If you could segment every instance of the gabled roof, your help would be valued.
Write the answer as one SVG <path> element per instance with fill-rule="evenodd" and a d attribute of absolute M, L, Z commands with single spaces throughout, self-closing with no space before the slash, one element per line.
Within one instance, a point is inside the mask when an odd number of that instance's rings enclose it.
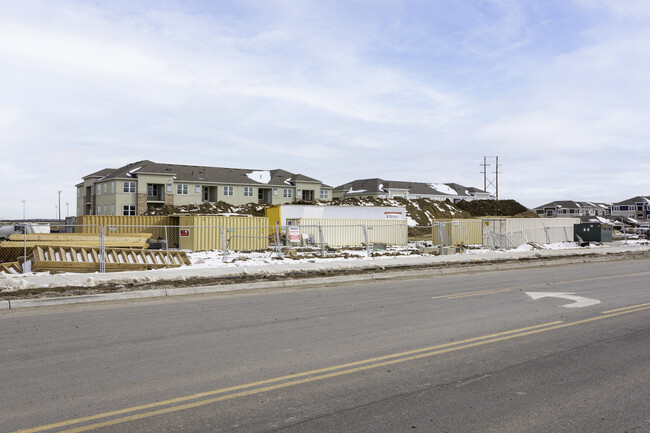
<path fill-rule="evenodd" d="M 533 209 L 552 208 L 558 208 L 579 209 L 589 207 L 604 209 L 609 209 L 611 205 L 607 203 L 581 201 L 563 200 L 554 201 L 535 208 Z"/>
<path fill-rule="evenodd" d="M 615 206 L 626 205 L 633 205 L 637 203 L 650 203 L 650 196 L 636 196 L 629 199 L 616 203 L 612 204 Z"/>
<path fill-rule="evenodd" d="M 334 190 L 343 192 L 346 194 L 378 194 L 387 192 L 389 190 L 402 190 L 406 191 L 410 194 L 422 195 L 451 196 L 436 189 L 430 184 L 419 182 L 396 181 L 386 180 L 379 178 L 373 178 L 369 179 L 358 179 L 336 187 Z"/>
<path fill-rule="evenodd" d="M 109 174 L 115 170 L 116 169 L 107 168 L 102 169 L 96 172 L 83 177 L 83 179 L 92 178 L 101 178 Z"/>
<path fill-rule="evenodd" d="M 295 174 L 281 169 L 271 170 L 260 170 L 186 165 L 157 163 L 149 160 L 144 160 L 129 164 L 117 169 L 105 169 L 87 177 L 102 174 L 100 181 L 115 179 L 135 179 L 140 174 L 159 174 L 172 176 L 178 182 L 224 183 L 243 184 L 254 184 L 278 186 L 293 186 L 297 182 L 320 183 L 319 180 L 300 174 Z M 327 185 L 322 185 L 327 189 Z"/>
<path fill-rule="evenodd" d="M 413 195 L 427 195 L 443 197 L 468 197 L 478 193 L 483 193 L 487 194 L 487 192 L 477 188 L 464 186 L 456 183 L 433 183 L 398 181 L 394 181 L 377 178 L 371 178 L 369 179 L 358 179 L 336 187 L 333 190 L 343 192 L 346 194 L 378 194 L 387 192 L 389 190 L 404 190 Z"/>

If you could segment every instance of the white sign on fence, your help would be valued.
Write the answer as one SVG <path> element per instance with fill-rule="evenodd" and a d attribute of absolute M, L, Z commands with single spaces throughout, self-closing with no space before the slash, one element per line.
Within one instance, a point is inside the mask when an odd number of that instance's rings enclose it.
<path fill-rule="evenodd" d="M 297 226 L 289 226 L 288 229 L 288 238 L 290 242 L 295 243 L 300 243 L 300 228 Z"/>

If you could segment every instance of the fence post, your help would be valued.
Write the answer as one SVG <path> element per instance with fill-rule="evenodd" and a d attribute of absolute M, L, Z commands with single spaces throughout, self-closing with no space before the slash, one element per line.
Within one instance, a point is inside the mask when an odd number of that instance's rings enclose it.
<path fill-rule="evenodd" d="M 222 260 L 224 263 L 227 259 L 228 255 L 228 250 L 225 231 L 223 227 L 219 225 L 220 235 L 221 233 L 222 249 Z"/>
<path fill-rule="evenodd" d="M 100 245 L 99 252 L 99 273 L 105 273 L 105 238 L 104 234 L 105 230 L 105 226 L 99 226 L 99 247 Z"/>
<path fill-rule="evenodd" d="M 275 243 L 276 254 L 281 255 L 281 251 L 280 240 L 281 239 L 279 222 L 277 220 L 275 223 L 274 239 Z"/>
<path fill-rule="evenodd" d="M 440 242 L 440 255 L 445 255 L 444 248 L 445 241 L 443 237 L 442 224 L 444 223 L 440 222 L 438 223 L 438 227 Z"/>
<path fill-rule="evenodd" d="M 371 257 L 369 243 L 368 239 L 368 235 L 367 228 L 365 224 L 362 225 L 366 249 L 366 253 L 367 257 Z"/>
<path fill-rule="evenodd" d="M 321 249 L 321 256 L 324 257 L 325 257 L 325 245 L 322 227 L 320 223 L 318 225 L 319 236 Z"/>

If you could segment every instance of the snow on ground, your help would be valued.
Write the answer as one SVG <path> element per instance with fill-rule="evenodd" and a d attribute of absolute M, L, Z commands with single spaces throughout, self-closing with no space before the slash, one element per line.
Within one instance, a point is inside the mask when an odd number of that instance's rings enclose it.
<path fill-rule="evenodd" d="M 433 248 L 434 254 L 425 253 L 424 247 L 431 247 L 431 241 L 412 242 L 408 246 L 396 247 L 389 247 L 385 250 L 371 252 L 372 257 L 368 257 L 365 248 L 350 248 L 327 251 L 325 257 L 321 257 L 321 251 L 317 248 L 297 248 L 292 256 L 287 249 L 281 255 L 272 250 L 257 252 L 229 252 L 225 259 L 221 251 L 187 252 L 192 264 L 177 269 L 194 270 L 224 269 L 233 268 L 245 273 L 248 268 L 263 267 L 267 266 L 271 268 L 275 265 L 308 264 L 312 270 L 322 264 L 324 269 L 334 267 L 347 267 L 356 263 L 369 263 L 390 265 L 391 261 L 398 259 L 414 259 L 437 255 L 438 248 Z M 524 244 L 514 249 L 506 250 L 493 250 L 479 245 L 471 246 L 461 253 L 447 255 L 452 262 L 454 258 L 473 257 L 498 256 L 502 255 L 510 257 L 518 253 L 524 255 L 533 251 L 546 250 L 574 250 L 581 251 L 592 250 L 605 252 L 609 249 L 624 247 L 628 250 L 649 251 L 650 243 L 646 240 L 617 241 L 602 244 L 592 243 L 586 247 L 580 247 L 576 242 L 569 242 L 549 244 Z M 30 281 L 50 274 L 42 273 L 10 274 L 0 274 L 0 282 L 1 290 L 14 291 L 33 285 Z M 139 281 L 153 278 L 158 273 L 162 274 L 170 269 L 160 269 L 152 271 L 126 273 L 133 274 L 132 278 Z M 74 284 L 81 286 L 95 286 L 95 272 L 82 277 L 88 279 Z M 59 278 L 69 276 L 80 276 L 83 274 L 62 273 L 55 276 Z"/>

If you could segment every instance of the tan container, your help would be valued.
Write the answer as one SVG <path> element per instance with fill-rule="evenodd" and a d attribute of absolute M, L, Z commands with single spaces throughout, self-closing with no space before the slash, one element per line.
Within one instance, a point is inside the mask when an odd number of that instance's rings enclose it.
<path fill-rule="evenodd" d="M 482 227 L 480 219 L 447 219 L 445 220 L 437 220 L 433 221 L 432 234 L 433 245 L 457 246 L 466 245 L 482 245 Z"/>
<path fill-rule="evenodd" d="M 196 215 L 178 216 L 179 220 L 177 234 L 179 241 L 179 248 L 194 251 L 203 251 L 220 250 L 226 247 L 230 250 L 240 251 L 245 250 L 264 250 L 269 248 L 269 227 L 268 218 L 262 217 Z M 220 227 L 225 231 L 225 246 L 222 239 Z"/>
<path fill-rule="evenodd" d="M 124 216 L 102 215 L 85 215 L 78 217 L 78 221 L 74 228 L 74 233 L 99 233 L 99 226 L 106 226 L 106 235 L 130 233 L 151 233 L 151 239 L 169 239 L 170 246 L 178 243 L 177 234 L 177 230 L 166 230 L 164 226 L 178 226 L 178 216 Z"/>

